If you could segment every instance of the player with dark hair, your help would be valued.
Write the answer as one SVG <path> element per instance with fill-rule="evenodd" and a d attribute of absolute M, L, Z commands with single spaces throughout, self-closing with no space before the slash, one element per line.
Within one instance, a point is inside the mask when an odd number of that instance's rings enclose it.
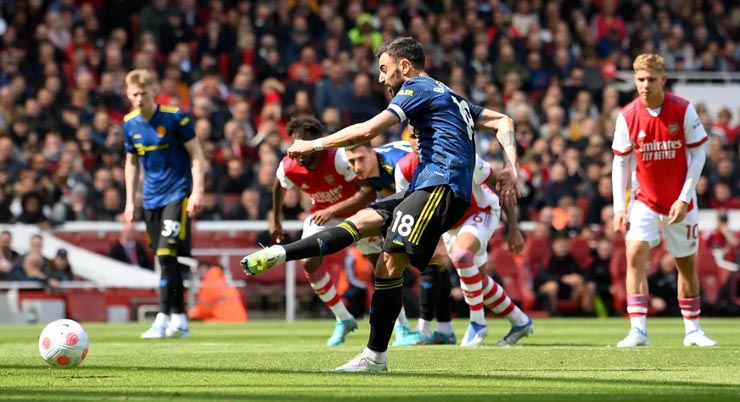
<path fill-rule="evenodd" d="M 342 227 L 324 232 L 325 239 L 317 243 L 324 254 L 341 249 L 362 236 L 384 234 L 383 257 L 379 259 L 376 269 L 375 292 L 372 299 L 370 317 L 371 330 L 368 344 L 365 350 L 335 371 L 387 371 L 386 352 L 395 322 L 402 305 L 402 274 L 408 265 L 425 267 L 432 258 L 441 235 L 459 221 L 470 207 L 475 153 L 473 134 L 475 129 L 496 131 L 510 162 L 515 166 L 517 159 L 515 147 L 513 120 L 505 115 L 473 105 L 442 83 L 424 74 L 425 55 L 421 43 L 410 37 L 402 37 L 383 43 L 377 51 L 380 73 L 379 79 L 394 96 L 388 108 L 367 121 L 347 127 L 329 136 L 311 141 L 295 141 L 288 151 L 290 157 L 298 157 L 331 148 L 345 147 L 369 141 L 396 124 L 409 120 L 419 141 L 420 162 L 406 192 L 393 195 L 356 214 L 354 218 L 382 222 L 380 232 L 375 225 L 368 233 L 362 233 L 349 218 Z M 273 246 L 243 259 L 242 264 L 247 272 L 258 273 L 286 258 L 294 258 L 302 252 L 310 254 L 315 249 L 293 250 L 289 256 L 287 248 Z M 513 181 L 502 187 L 503 202 L 514 202 L 518 194 Z M 512 168 L 511 176 L 517 175 Z"/>
<path fill-rule="evenodd" d="M 341 221 L 362 208 L 375 199 L 375 192 L 367 182 L 359 180 L 348 164 L 344 149 L 328 149 L 323 151 L 299 156 L 292 159 L 288 157 L 283 158 L 278 167 L 273 187 L 273 213 L 270 225 L 270 234 L 277 243 L 281 243 L 284 238 L 282 226 L 282 208 L 285 191 L 295 187 L 300 189 L 312 198 L 311 214 L 304 222 L 302 237 L 308 237 L 326 228 L 345 224 Z M 358 326 L 355 319 L 345 306 L 328 271 L 322 267 L 323 255 L 316 255 L 300 259 L 301 264 L 314 291 L 337 318 L 334 331 L 326 345 L 335 346 L 344 342 L 346 334 L 355 330 Z M 291 120 L 287 127 L 287 133 L 296 141 L 312 141 L 320 138 L 324 130 L 320 121 L 314 117 L 300 116 Z M 362 253 L 378 255 L 380 251 L 380 238 L 361 240 L 358 245 Z"/>
<path fill-rule="evenodd" d="M 190 118 L 177 108 L 157 104 L 154 100 L 154 74 L 148 70 L 138 69 L 128 73 L 125 79 L 127 94 L 134 110 L 124 117 L 125 148 L 126 152 L 125 169 L 126 203 L 124 213 L 125 221 L 134 221 L 138 170 L 141 163 L 144 172 L 143 191 L 144 222 L 161 270 L 160 293 L 160 309 L 152 326 L 140 336 L 145 339 L 189 337 L 189 328 L 184 303 L 184 290 L 181 265 L 177 260 L 177 256 L 190 256 L 190 220 L 200 211 L 204 188 L 204 173 L 205 161 L 199 141 L 195 136 Z"/>

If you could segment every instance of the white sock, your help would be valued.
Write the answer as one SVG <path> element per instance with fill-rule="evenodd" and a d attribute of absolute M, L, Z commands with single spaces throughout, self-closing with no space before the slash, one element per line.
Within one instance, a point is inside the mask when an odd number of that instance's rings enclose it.
<path fill-rule="evenodd" d="M 505 318 L 514 326 L 518 326 L 525 325 L 529 320 L 529 318 L 517 305 L 512 312 L 508 314 Z"/>
<path fill-rule="evenodd" d="M 272 245 L 274 246 L 270 246 L 270 248 L 277 252 L 277 262 L 278 264 L 283 263 L 286 261 L 286 252 L 283 246 L 279 245 Z"/>
<path fill-rule="evenodd" d="M 371 360 L 376 363 L 385 363 L 387 358 L 386 356 L 386 352 L 377 352 L 370 349 L 366 347 L 362 354 Z"/>
<path fill-rule="evenodd" d="M 187 328 L 188 326 L 188 322 L 186 314 L 183 313 L 179 314 L 174 314 L 174 313 L 170 315 L 170 323 L 169 325 L 174 328 Z"/>
<path fill-rule="evenodd" d="M 166 327 L 169 323 L 169 318 L 167 314 L 160 312 L 161 313 L 157 313 L 156 317 L 152 326 L 155 327 L 162 328 Z"/>
<path fill-rule="evenodd" d="M 630 317 L 631 328 L 637 328 L 644 332 L 646 332 L 646 316 L 644 315 L 640 315 L 642 316 Z"/>
<path fill-rule="evenodd" d="M 454 331 L 451 322 L 447 321 L 449 322 L 438 322 L 437 326 L 436 331 L 443 334 L 448 335 L 452 334 Z"/>
<path fill-rule="evenodd" d="M 416 329 L 420 334 L 426 337 L 430 337 L 431 335 L 431 322 L 420 318 L 418 321 Z"/>
<path fill-rule="evenodd" d="M 406 316 L 405 309 L 403 305 L 398 316 L 396 320 L 396 322 L 395 326 L 403 326 L 410 327 L 410 325 Z"/>

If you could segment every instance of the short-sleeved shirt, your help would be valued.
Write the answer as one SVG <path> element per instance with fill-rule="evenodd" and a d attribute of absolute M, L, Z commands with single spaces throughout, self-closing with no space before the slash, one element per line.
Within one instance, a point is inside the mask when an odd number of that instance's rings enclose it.
<path fill-rule="evenodd" d="M 707 134 L 695 109 L 687 100 L 667 92 L 661 109 L 649 110 L 637 99 L 623 108 L 617 118 L 612 149 L 616 155 L 629 155 L 634 151 L 632 186 L 633 194 L 655 212 L 667 215 L 672 205 L 680 195 L 687 176 L 689 160 L 688 149 L 699 146 L 707 141 Z M 689 210 L 693 209 L 693 201 L 689 206 Z"/>
<path fill-rule="evenodd" d="M 192 191 L 192 165 L 191 158 L 184 144 L 196 137 L 193 128 L 191 119 L 176 107 L 156 105 L 155 111 L 149 120 L 145 119 L 138 110 L 130 113 L 124 117 L 123 129 L 125 138 L 125 152 L 137 154 L 141 160 L 144 173 L 143 194 L 143 205 L 145 209 L 154 209 L 163 207 L 172 202 L 180 200 L 188 196 Z"/>
<path fill-rule="evenodd" d="M 279 164 L 276 175 L 282 187 L 286 189 L 298 188 L 310 196 L 312 201 L 311 213 L 327 208 L 336 203 L 350 198 L 357 192 L 355 184 L 359 181 L 350 167 L 344 149 L 327 149 L 318 153 L 320 159 L 318 169 L 312 170 L 299 164 L 294 160 L 286 156 Z M 351 211 L 338 216 L 342 217 L 351 216 L 355 211 Z"/>

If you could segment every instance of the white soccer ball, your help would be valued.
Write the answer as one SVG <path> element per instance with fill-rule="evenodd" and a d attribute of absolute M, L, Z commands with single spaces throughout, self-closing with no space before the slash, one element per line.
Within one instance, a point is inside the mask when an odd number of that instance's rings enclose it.
<path fill-rule="evenodd" d="M 43 330 L 39 338 L 39 352 L 43 359 L 49 364 L 53 366 L 66 368 L 78 366 L 87 356 L 89 348 L 89 342 L 87 334 L 83 327 L 77 321 L 66 319 L 61 319 L 49 323 Z"/>

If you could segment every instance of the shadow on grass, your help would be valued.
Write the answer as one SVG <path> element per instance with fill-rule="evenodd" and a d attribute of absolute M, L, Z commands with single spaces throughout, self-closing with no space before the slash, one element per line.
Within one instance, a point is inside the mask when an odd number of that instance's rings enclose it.
<path fill-rule="evenodd" d="M 654 368 L 580 369 L 576 368 L 524 369 L 491 370 L 490 375 L 456 373 L 454 378 L 459 380 L 488 381 L 492 380 L 555 383 L 559 384 L 576 382 L 592 384 L 596 386 L 622 384 L 627 388 L 631 386 L 662 387 L 682 388 L 685 393 L 689 388 L 691 393 L 699 389 L 713 390 L 713 392 L 726 391 L 740 397 L 740 387 L 736 384 L 708 384 L 686 381 L 679 381 L 648 379 L 642 380 L 631 378 L 576 378 L 565 376 L 552 376 L 542 377 L 540 373 L 599 372 L 603 373 L 646 372 L 658 372 L 662 373 L 679 372 L 687 372 L 686 368 L 678 367 L 674 369 Z M 78 367 L 68 374 L 63 371 L 55 370 L 55 378 L 79 379 L 92 378 L 121 378 L 128 372 L 139 374 L 149 372 L 159 375 L 168 372 L 186 374 L 211 373 L 238 374 L 247 378 L 251 376 L 278 375 L 320 375 L 326 378 L 345 378 L 375 376 L 379 378 L 388 377 L 398 379 L 433 379 L 450 380 L 451 373 L 444 372 L 391 371 L 387 373 L 333 373 L 328 370 L 317 370 L 297 369 L 293 370 L 262 368 L 230 368 L 174 366 L 136 366 L 96 365 Z M 36 370 L 49 368 L 36 365 L 0 365 L 0 377 L 8 376 L 5 370 Z M 1 388 L 0 396 L 5 394 L 5 389 Z M 308 386 L 300 384 L 296 386 L 302 388 Z M 529 375 L 521 375 L 521 373 L 532 373 Z M 107 370 L 117 374 L 108 374 Z M 255 386 L 267 386 L 262 383 Z"/>
<path fill-rule="evenodd" d="M 248 387 L 240 386 L 232 391 L 151 391 L 137 390 L 115 391 L 75 389 L 73 396 L 59 389 L 42 389 L 8 388 L 2 390 L 2 400 L 29 401 L 102 401 L 181 401 L 190 400 L 237 401 L 241 400 L 275 402 L 280 401 L 314 401 L 333 402 L 350 401 L 355 402 L 370 401 L 435 402 L 461 402 L 490 401 L 492 397 L 500 396 L 508 402 L 541 401 L 567 401 L 571 402 L 592 401 L 596 398 L 601 402 L 622 401 L 628 398 L 632 402 L 642 401 L 659 402 L 673 402 L 681 400 L 695 400 L 703 395 L 711 395 L 711 400 L 720 402 L 736 400 L 737 392 L 719 392 L 715 389 L 705 393 L 700 389 L 689 394 L 672 389 L 670 394 L 646 394 L 637 390 L 632 393 L 628 390 L 622 393 L 593 393 L 587 394 L 570 392 L 544 391 L 514 394 L 502 394 L 497 392 L 496 387 L 492 386 L 489 393 L 473 395 L 465 395 L 464 389 L 456 392 L 440 391 L 430 395 L 426 390 L 417 390 L 417 395 L 407 395 L 389 396 L 385 391 L 378 395 L 358 394 L 338 387 L 332 395 L 327 395 L 325 391 L 313 392 L 301 391 L 296 393 L 286 389 L 274 393 L 256 392 Z M 410 388 L 408 393 L 413 393 L 414 389 Z"/>

